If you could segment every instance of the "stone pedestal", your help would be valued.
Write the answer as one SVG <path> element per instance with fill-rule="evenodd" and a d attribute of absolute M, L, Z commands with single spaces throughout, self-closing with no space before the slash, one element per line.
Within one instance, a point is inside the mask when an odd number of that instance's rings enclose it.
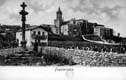
<path fill-rule="evenodd" d="M 25 41 L 21 41 L 21 48 L 22 46 L 25 50 L 26 48 L 26 43 L 28 43 L 24 40 Z"/>

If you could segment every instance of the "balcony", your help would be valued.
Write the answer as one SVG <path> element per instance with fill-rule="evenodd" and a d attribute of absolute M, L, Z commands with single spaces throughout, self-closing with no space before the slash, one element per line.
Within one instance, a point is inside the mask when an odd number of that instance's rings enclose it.
<path fill-rule="evenodd" d="M 44 40 L 48 38 L 47 35 L 37 35 L 33 34 L 30 36 L 34 39 Z"/>

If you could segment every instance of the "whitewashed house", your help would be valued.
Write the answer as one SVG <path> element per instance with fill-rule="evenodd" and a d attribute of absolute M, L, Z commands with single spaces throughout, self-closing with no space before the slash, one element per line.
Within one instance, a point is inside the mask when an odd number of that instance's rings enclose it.
<path fill-rule="evenodd" d="M 69 35 L 69 28 L 68 24 L 63 24 L 61 27 L 61 33 L 64 35 Z"/>
<path fill-rule="evenodd" d="M 38 26 L 33 26 L 31 27 L 27 27 L 25 30 L 25 39 L 27 42 L 26 46 L 32 46 L 34 43 L 36 38 L 39 42 L 39 45 L 44 45 L 44 46 L 48 44 L 48 29 L 44 28 L 46 27 Z M 19 46 L 21 46 L 21 44 L 20 44 L 22 40 L 22 30 L 20 30 L 16 32 L 16 39 L 20 40 L 19 41 Z"/>

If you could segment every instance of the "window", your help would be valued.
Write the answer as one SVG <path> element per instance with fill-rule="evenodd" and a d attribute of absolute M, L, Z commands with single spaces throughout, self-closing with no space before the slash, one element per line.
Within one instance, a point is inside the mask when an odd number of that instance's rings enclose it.
<path fill-rule="evenodd" d="M 43 31 L 42 33 L 43 37 L 45 34 Z"/>
<path fill-rule="evenodd" d="M 42 34 L 40 33 L 42 32 L 38 31 L 38 35 Z"/>
<path fill-rule="evenodd" d="M 33 32 L 34 36 L 36 33 L 34 30 Z"/>

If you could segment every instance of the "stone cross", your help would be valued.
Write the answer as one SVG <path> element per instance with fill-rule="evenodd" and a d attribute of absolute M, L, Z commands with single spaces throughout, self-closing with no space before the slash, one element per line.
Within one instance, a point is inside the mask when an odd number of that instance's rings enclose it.
<path fill-rule="evenodd" d="M 25 25 L 26 19 L 26 15 L 28 15 L 28 12 L 25 11 L 25 7 L 27 7 L 27 6 L 24 1 L 21 5 L 22 9 L 20 12 L 19 12 L 22 17 L 21 22 L 22 20 L 22 38 L 21 45 L 25 50 L 26 48 L 26 43 L 27 43 L 25 39 Z"/>

